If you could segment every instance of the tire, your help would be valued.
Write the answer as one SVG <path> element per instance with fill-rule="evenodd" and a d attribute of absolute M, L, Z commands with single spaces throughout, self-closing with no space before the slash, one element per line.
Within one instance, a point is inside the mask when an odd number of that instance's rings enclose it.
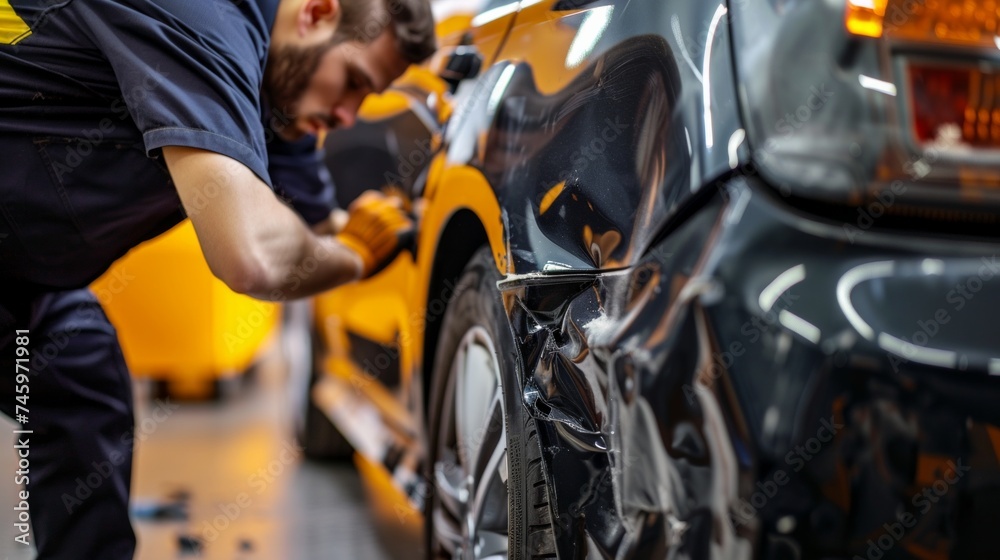
<path fill-rule="evenodd" d="M 555 539 L 548 507 L 548 487 L 545 480 L 535 421 L 521 405 L 515 367 L 515 349 L 496 283 L 500 279 L 488 246 L 478 251 L 466 266 L 445 312 L 433 368 L 428 413 L 429 462 L 426 474 L 431 492 L 425 506 L 428 558 L 509 558 L 516 559 L 555 558 Z M 495 387 L 488 382 L 492 376 L 497 380 Z"/>
<path fill-rule="evenodd" d="M 508 428 L 508 443 L 509 485 L 518 487 L 521 491 L 513 493 L 513 499 L 509 506 L 509 518 L 519 522 L 511 524 L 510 539 L 512 553 L 509 557 L 516 560 L 556 558 L 555 534 L 549 506 L 549 488 L 544 473 L 540 443 L 538 439 L 536 422 L 522 406 L 511 407 L 513 411 L 508 420 L 509 424 L 521 428 L 515 432 Z"/>

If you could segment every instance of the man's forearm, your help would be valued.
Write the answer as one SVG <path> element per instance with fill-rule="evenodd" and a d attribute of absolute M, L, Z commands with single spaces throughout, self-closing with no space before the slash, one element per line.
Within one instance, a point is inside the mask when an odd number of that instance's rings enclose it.
<path fill-rule="evenodd" d="M 278 301 L 306 297 L 358 279 L 361 274 L 361 261 L 355 253 L 338 243 L 331 236 L 318 236 L 306 230 L 304 243 L 299 250 L 287 254 L 285 259 L 279 254 L 284 250 L 278 247 L 273 248 L 272 265 L 266 274 L 266 278 L 253 290 L 246 292 L 250 295 L 259 299 Z"/>
<path fill-rule="evenodd" d="M 356 279 L 361 275 L 361 263 L 356 254 L 329 237 L 314 235 L 294 212 L 281 203 L 264 183 L 245 166 L 223 155 L 191 148 L 165 147 L 164 154 L 182 202 L 194 226 L 207 261 L 214 274 L 236 291 L 264 299 L 279 300 L 308 296 Z"/>

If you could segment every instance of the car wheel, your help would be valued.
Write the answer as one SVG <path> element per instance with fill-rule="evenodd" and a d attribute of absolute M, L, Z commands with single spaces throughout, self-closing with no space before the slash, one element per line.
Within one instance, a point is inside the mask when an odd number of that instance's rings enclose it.
<path fill-rule="evenodd" d="M 548 511 L 548 494 L 534 420 L 527 414 L 517 394 L 505 395 L 507 385 L 516 391 L 513 357 L 513 344 L 496 284 L 499 279 L 489 248 L 482 249 L 474 256 L 463 273 L 445 313 L 434 366 L 429 413 L 429 437 L 431 456 L 428 477 L 432 491 L 426 506 L 429 557 L 462 559 L 555 558 L 554 536 Z"/>

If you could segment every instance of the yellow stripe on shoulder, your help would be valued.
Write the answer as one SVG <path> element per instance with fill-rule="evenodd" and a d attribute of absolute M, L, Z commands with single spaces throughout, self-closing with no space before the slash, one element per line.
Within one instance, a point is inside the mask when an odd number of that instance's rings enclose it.
<path fill-rule="evenodd" d="M 11 5 L 9 0 L 0 0 L 0 44 L 5 44 L 12 45 L 19 42 L 31 34 L 31 29 L 15 11 Z"/>

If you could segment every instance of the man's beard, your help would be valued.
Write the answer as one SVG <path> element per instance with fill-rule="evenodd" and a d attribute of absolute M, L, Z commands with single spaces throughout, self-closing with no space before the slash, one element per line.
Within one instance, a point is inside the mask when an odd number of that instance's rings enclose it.
<path fill-rule="evenodd" d="M 302 137 L 303 132 L 293 127 L 289 130 L 289 125 L 294 123 L 298 117 L 299 103 L 323 57 L 332 46 L 328 43 L 307 47 L 287 45 L 273 49 L 269 54 L 263 78 L 263 88 L 267 106 L 263 108 L 270 113 L 272 126 L 279 135 L 290 138 Z"/>

